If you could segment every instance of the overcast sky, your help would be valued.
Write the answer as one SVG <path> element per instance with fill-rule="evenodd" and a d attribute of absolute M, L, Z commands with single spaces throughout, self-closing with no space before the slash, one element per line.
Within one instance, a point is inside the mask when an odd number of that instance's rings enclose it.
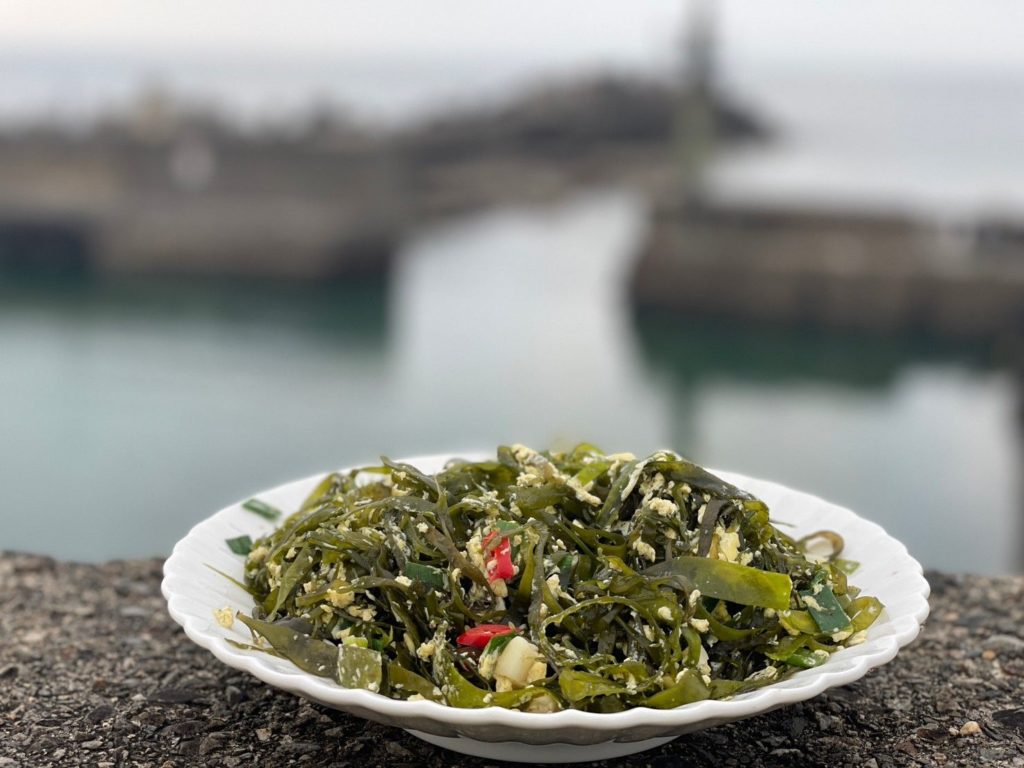
<path fill-rule="evenodd" d="M 309 0 L 281 4 L 248 0 L 90 0 L 0 0 L 0 46 L 6 50 L 57 49 L 183 52 L 187 50 L 283 56 L 481 56 L 521 57 L 554 64 L 602 62 L 658 66 L 670 63 L 672 47 L 679 36 L 686 7 L 682 2 L 609 0 L 565 0 L 525 3 L 520 0 Z M 718 5 L 725 58 L 865 66 L 914 66 L 1024 71 L 1024 4 L 1018 0 L 847 0 L 841 3 L 824 0 L 729 0 Z"/>

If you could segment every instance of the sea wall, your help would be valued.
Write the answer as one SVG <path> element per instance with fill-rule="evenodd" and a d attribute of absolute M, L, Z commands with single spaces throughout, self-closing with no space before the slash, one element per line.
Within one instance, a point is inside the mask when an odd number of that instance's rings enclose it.
<path fill-rule="evenodd" d="M 885 213 L 721 204 L 696 207 L 664 205 L 655 212 L 649 237 L 637 261 L 630 290 L 638 307 L 706 317 L 734 318 L 754 322 L 878 332 L 921 331 L 953 338 L 995 337 L 1024 331 L 1024 248 L 1013 224 L 995 222 L 958 228 Z"/>

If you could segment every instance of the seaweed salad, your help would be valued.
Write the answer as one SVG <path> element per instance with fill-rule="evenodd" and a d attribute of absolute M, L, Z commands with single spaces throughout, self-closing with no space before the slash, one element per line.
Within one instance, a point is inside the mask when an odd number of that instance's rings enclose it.
<path fill-rule="evenodd" d="M 566 452 L 539 452 L 521 445 L 499 447 L 493 460 L 451 460 L 436 475 L 393 461 L 327 476 L 303 504 L 272 533 L 253 542 L 247 535 L 227 542 L 234 552 L 245 557 L 244 586 L 256 602 L 251 615 L 217 612 L 226 627 L 237 618 L 252 630 L 253 642 L 235 644 L 284 657 L 307 672 L 397 699 L 434 701 L 457 707 L 496 706 L 545 713 L 569 708 L 611 713 L 633 707 L 671 708 L 699 700 L 723 698 L 770 684 L 797 670 L 821 665 L 839 648 L 861 642 L 883 605 L 846 581 L 857 564 L 841 558 L 842 538 L 823 530 L 797 541 L 772 525 L 764 502 L 667 450 L 640 459 L 630 454 L 606 454 L 586 443 Z M 245 507 L 272 520 L 281 513 L 254 499 Z"/>

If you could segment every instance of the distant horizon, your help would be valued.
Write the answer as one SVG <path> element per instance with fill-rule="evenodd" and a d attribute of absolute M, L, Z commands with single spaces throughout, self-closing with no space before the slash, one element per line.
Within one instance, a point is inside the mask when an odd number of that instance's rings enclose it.
<path fill-rule="evenodd" d="M 501 104 L 532 89 L 602 77 L 673 79 L 682 71 L 678 62 L 562 61 L 524 60 L 511 50 L 482 53 L 465 51 L 410 52 L 381 55 L 363 52 L 289 54 L 238 50 L 193 50 L 77 47 L 69 49 L 35 45 L 0 51 L 0 128 L 50 121 L 59 125 L 78 120 L 93 120 L 117 113 L 148 88 L 158 88 L 182 103 L 195 106 L 235 123 L 274 126 L 273 116 L 287 122 L 327 106 L 363 122 L 392 124 L 424 119 L 448 109 Z M 1024 87 L 1024 73 L 983 64 L 970 69 L 879 60 L 826 62 L 809 69 L 799 55 L 764 61 L 750 54 L 721 55 L 717 66 L 719 83 L 725 92 L 743 94 L 745 83 L 766 74 L 869 82 L 877 77 L 906 83 L 947 81 L 959 85 L 1017 83 Z M 383 78 L 399 88 L 381 94 Z"/>
<path fill-rule="evenodd" d="M 723 61 L 718 71 L 725 95 L 770 125 L 779 142 L 723 159 L 715 174 L 715 187 L 726 199 L 777 198 L 802 204 L 822 198 L 849 206 L 884 205 L 954 217 L 981 210 L 1024 211 L 1024 155 L 1017 150 L 1024 131 L 1024 102 L 1016 96 L 1024 85 L 1024 76 L 1004 70 L 896 67 L 879 60 L 860 66 L 834 61 L 829 67 L 807 67 L 781 61 L 770 67 L 735 55 Z M 102 117 L 129 109 L 144 87 L 156 84 L 171 96 L 249 132 L 289 130 L 325 107 L 370 130 L 385 129 L 446 114 L 502 106 L 533 88 L 602 74 L 666 77 L 674 70 L 654 63 L 643 66 L 563 64 L 503 59 L 495 52 L 475 61 L 463 50 L 412 60 L 420 54 L 381 57 L 359 54 L 287 59 L 272 55 L 218 53 L 217 60 L 232 63 L 223 69 L 198 56 L 183 59 L 152 50 L 134 59 L 112 53 L 85 55 L 67 51 L 32 55 L 24 51 L 0 53 L 0 131 L 49 123 L 78 135 Z"/>
<path fill-rule="evenodd" d="M 806 0 L 783 0 L 765 5 L 729 0 L 630 5 L 604 0 L 564 0 L 554 5 L 526 5 L 508 0 L 436 0 L 411 6 L 403 0 L 379 0 L 372 5 L 332 0 L 308 0 L 300 6 L 270 3 L 254 8 L 243 0 L 224 0 L 213 5 L 197 0 L 140 4 L 127 0 L 110 0 L 86 6 L 72 0 L 37 0 L 30 4 L 0 0 L 4 21 L 0 31 L 0 48 L 12 50 L 36 47 L 153 51 L 170 51 L 184 56 L 214 50 L 297 57 L 342 52 L 387 57 L 399 54 L 504 54 L 546 62 L 591 63 L 598 61 L 633 63 L 671 60 L 685 34 L 689 14 L 698 4 L 711 10 L 727 61 L 736 52 L 765 61 L 794 57 L 820 66 L 833 62 L 896 62 L 903 66 L 948 66 L 959 69 L 990 68 L 1024 72 L 1024 49 L 1019 44 L 1019 30 L 1024 27 L 1024 6 L 1014 0 L 990 0 L 982 14 L 971 0 L 905 0 L 897 6 L 886 0 L 861 0 L 857 3 L 824 4 Z"/>
<path fill-rule="evenodd" d="M 634 6 L 599 0 L 563 0 L 555 5 L 524 5 L 507 0 L 436 0 L 411 6 L 402 0 L 380 0 L 373 4 L 309 0 L 300 7 L 273 3 L 254 8 L 241 0 L 228 0 L 212 5 L 195 0 L 139 5 L 128 0 L 109 0 L 86 7 L 70 0 L 37 0 L 30 5 L 0 0 L 4 23 L 0 28 L 0 121 L 43 115 L 83 115 L 111 105 L 145 83 L 158 82 L 175 94 L 218 102 L 230 114 L 258 120 L 327 100 L 373 120 L 396 121 L 468 102 L 492 102 L 538 83 L 582 73 L 633 73 L 664 76 L 680 71 L 690 14 L 699 6 L 712 10 L 716 63 L 727 86 L 739 86 L 764 70 L 887 79 L 900 77 L 1014 79 L 1024 85 L 1024 52 L 1017 31 L 1024 28 L 1024 5 L 1010 0 L 992 0 L 981 14 L 970 0 L 948 0 L 938 6 L 928 0 L 906 0 L 897 6 L 883 0 L 862 0 L 855 4 L 822 4 L 806 0 L 783 0 L 764 6 L 733 0 L 707 0 Z"/>

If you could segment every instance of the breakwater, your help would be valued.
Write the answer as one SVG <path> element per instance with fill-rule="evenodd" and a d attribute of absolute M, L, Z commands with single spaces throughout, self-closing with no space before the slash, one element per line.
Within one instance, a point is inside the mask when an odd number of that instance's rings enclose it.
<path fill-rule="evenodd" d="M 955 225 L 878 212 L 716 204 L 696 206 L 664 204 L 655 210 L 649 237 L 636 264 L 630 291 L 638 307 L 705 317 L 733 318 L 758 323 L 808 326 L 870 332 L 919 331 L 951 338 L 994 338 L 1024 332 L 1024 223 L 994 220 Z"/>
<path fill-rule="evenodd" d="M 623 182 L 647 189 L 670 168 L 680 90 L 671 84 L 606 78 L 546 87 L 494 108 L 458 111 L 398 130 L 355 124 L 329 112 L 289 129 L 250 134 L 157 95 L 142 95 L 132 109 L 97 125 L 84 135 L 71 135 L 46 126 L 0 134 L 0 272 L 22 272 L 321 280 L 385 272 L 398 246 L 411 232 L 442 219 L 492 206 L 553 200 L 585 185 Z M 723 102 L 713 108 L 716 135 L 723 143 L 757 138 L 762 130 L 747 114 Z"/>

